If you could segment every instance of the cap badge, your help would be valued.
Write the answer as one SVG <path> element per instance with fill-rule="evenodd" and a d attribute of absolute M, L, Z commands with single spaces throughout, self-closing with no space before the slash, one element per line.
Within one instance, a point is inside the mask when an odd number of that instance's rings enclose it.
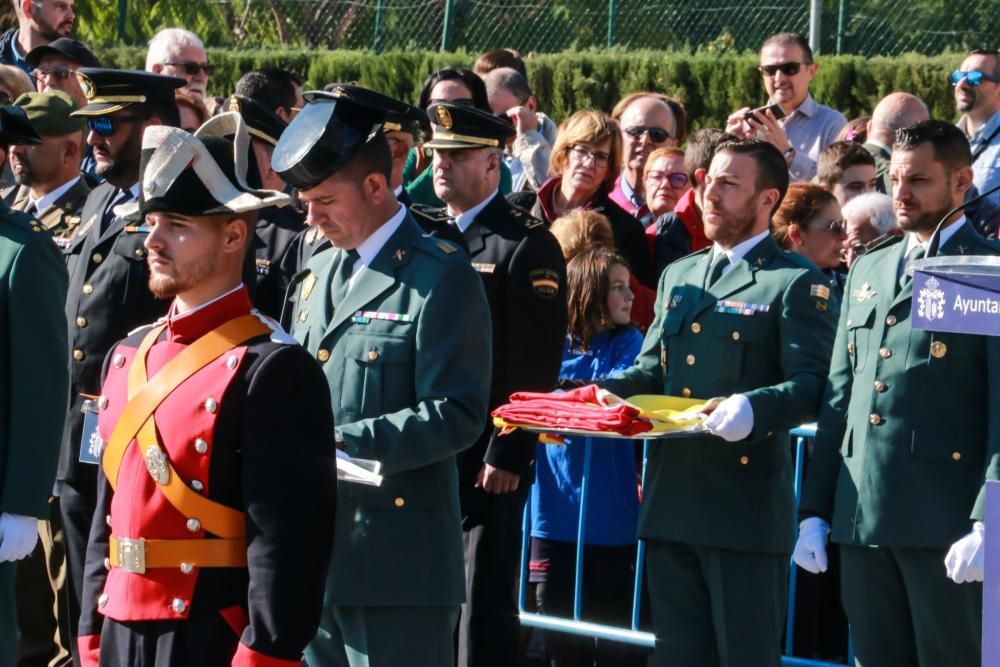
<path fill-rule="evenodd" d="M 442 126 L 446 129 L 451 129 L 453 125 L 453 121 L 450 113 L 447 108 L 439 105 L 436 109 L 436 113 L 438 124 Z"/>
<path fill-rule="evenodd" d="M 347 91 L 343 88 L 338 86 L 331 91 L 331 94 L 335 96 L 350 99 L 350 96 Z"/>
<path fill-rule="evenodd" d="M 239 113 L 241 112 L 240 105 L 240 101 L 235 97 L 231 97 L 229 103 L 229 111 Z"/>
<path fill-rule="evenodd" d="M 81 88 L 85 96 L 88 100 L 92 100 L 96 95 L 96 87 L 91 79 L 87 76 L 78 72 L 77 73 Z"/>

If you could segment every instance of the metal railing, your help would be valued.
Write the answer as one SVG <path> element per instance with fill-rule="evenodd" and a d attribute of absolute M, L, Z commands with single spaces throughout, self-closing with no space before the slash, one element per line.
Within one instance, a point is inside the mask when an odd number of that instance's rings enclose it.
<path fill-rule="evenodd" d="M 584 457 L 577 536 L 573 608 L 572 619 L 540 614 L 526 609 L 531 534 L 530 505 L 525 508 L 523 523 L 521 574 L 518 595 L 518 606 L 521 626 L 591 637 L 651 648 L 655 647 L 655 633 L 639 630 L 641 612 L 645 558 L 645 541 L 638 540 L 630 627 L 625 628 L 589 622 L 582 619 L 582 596 L 584 565 L 585 529 L 591 469 L 592 438 L 584 438 Z M 836 663 L 792 656 L 792 651 L 795 628 L 795 601 L 797 586 L 797 568 L 793 562 L 790 567 L 784 653 L 781 664 L 788 667 L 843 667 L 854 664 L 853 648 L 849 639 L 847 649 L 848 663 Z M 796 511 L 801 495 L 807 441 L 815 437 L 815 425 L 804 425 L 789 432 L 795 447 L 794 484 L 794 496 Z M 641 480 L 644 489 L 645 484 L 650 441 L 644 441 Z"/>

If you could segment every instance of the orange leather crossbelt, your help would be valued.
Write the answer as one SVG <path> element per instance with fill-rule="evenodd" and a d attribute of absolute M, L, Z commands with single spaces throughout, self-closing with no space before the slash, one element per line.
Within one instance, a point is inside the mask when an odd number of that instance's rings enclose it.
<path fill-rule="evenodd" d="M 124 456 L 134 437 L 158 487 L 170 503 L 188 519 L 197 519 L 203 529 L 220 537 L 242 542 L 245 535 L 245 516 L 243 512 L 211 500 L 188 487 L 159 446 L 153 413 L 166 397 L 193 375 L 226 352 L 252 338 L 270 332 L 269 328 L 254 315 L 246 315 L 229 321 L 201 337 L 168 362 L 147 382 L 146 356 L 166 325 L 155 328 L 144 338 L 130 367 L 128 386 L 129 401 L 121 413 L 102 456 L 103 470 L 112 488 L 116 488 L 117 476 Z M 195 543 L 203 540 L 177 541 Z"/>
<path fill-rule="evenodd" d="M 247 566 L 246 542 L 241 539 L 178 539 L 176 540 L 133 540 L 129 546 L 133 547 L 137 542 L 142 544 L 142 560 L 144 568 L 177 568 L 185 564 L 195 567 L 243 567 Z M 109 559 L 112 567 L 128 569 L 128 564 L 123 564 L 120 559 L 120 539 L 111 535 Z"/>

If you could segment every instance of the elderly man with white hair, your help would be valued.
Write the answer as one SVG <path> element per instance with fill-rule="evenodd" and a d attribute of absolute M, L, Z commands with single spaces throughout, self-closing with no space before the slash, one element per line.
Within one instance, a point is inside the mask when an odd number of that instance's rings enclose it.
<path fill-rule="evenodd" d="M 179 28 L 167 28 L 157 33 L 150 41 L 145 64 L 146 71 L 159 74 L 184 78 L 188 83 L 181 89 L 201 99 L 205 98 L 208 78 L 215 66 L 208 63 L 204 44 L 198 36 L 187 30 Z"/>
<path fill-rule="evenodd" d="M 891 196 L 878 192 L 869 192 L 850 199 L 842 208 L 842 216 L 846 222 L 847 235 L 846 244 L 847 252 L 846 261 L 849 268 L 857 257 L 864 253 L 874 241 L 894 233 L 901 233 L 897 225 Z"/>

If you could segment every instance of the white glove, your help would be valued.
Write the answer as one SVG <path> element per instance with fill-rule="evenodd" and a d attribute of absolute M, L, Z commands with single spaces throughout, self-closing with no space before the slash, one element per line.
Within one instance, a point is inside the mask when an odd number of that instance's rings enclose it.
<path fill-rule="evenodd" d="M 753 411 L 749 400 L 743 394 L 735 394 L 722 401 L 706 419 L 704 423 L 705 427 L 713 434 L 731 442 L 743 440 L 752 432 L 754 421 Z"/>
<path fill-rule="evenodd" d="M 828 564 L 826 549 L 827 538 L 830 532 L 830 526 L 826 521 L 818 517 L 811 517 L 802 521 L 799 526 L 799 534 L 794 548 L 792 557 L 794 562 L 803 569 L 814 574 L 818 574 L 827 570 Z"/>
<path fill-rule="evenodd" d="M 2 513 L 0 517 L 0 562 L 21 560 L 30 554 L 36 545 L 38 537 L 37 518 L 6 513 Z"/>
<path fill-rule="evenodd" d="M 337 459 L 350 460 L 351 460 L 351 458 L 345 451 L 338 448 L 337 450 L 336 448 L 336 455 Z"/>
<path fill-rule="evenodd" d="M 947 576 L 956 583 L 979 582 L 984 581 L 984 523 L 976 521 L 973 525 L 973 529 L 970 533 L 953 544 L 946 555 L 945 562 Z"/>

